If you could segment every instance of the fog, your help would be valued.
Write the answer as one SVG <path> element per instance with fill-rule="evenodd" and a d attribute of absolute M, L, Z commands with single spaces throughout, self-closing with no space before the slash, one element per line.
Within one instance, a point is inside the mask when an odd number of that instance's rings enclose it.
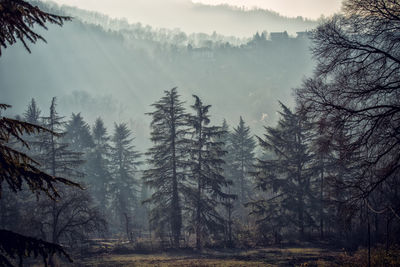
<path fill-rule="evenodd" d="M 53 5 L 53 11 L 73 15 L 76 19 L 65 24 L 61 31 L 58 27 L 50 26 L 48 31 L 39 31 L 47 39 L 47 43 L 40 42 L 32 47 L 32 53 L 28 54 L 20 44 L 10 47 L 0 61 L 0 83 L 3 101 L 13 105 L 13 112 L 21 114 L 31 98 L 35 97 L 43 111 L 47 112 L 51 96 L 58 96 L 60 113 L 67 117 L 73 112 L 82 112 L 83 117 L 91 123 L 99 116 L 103 117 L 108 126 L 112 126 L 114 122 L 123 121 L 128 122 L 139 140 L 139 145 L 148 146 L 148 137 L 149 117 L 143 114 L 150 111 L 150 105 L 162 95 L 163 91 L 177 87 L 185 100 L 191 100 L 191 95 L 196 94 L 212 105 L 215 123 L 221 123 L 224 118 L 233 125 L 238 123 L 239 116 L 243 116 L 256 133 L 260 134 L 264 126 L 276 123 L 279 99 L 290 106 L 293 102 L 291 95 L 291 89 L 299 84 L 304 76 L 311 72 L 313 66 L 309 52 L 309 41 L 305 38 L 285 38 L 281 40 L 271 40 L 268 33 L 258 33 L 259 38 L 237 38 L 216 34 L 186 34 L 178 30 L 157 29 L 139 24 L 129 24 L 123 20 L 113 20 L 101 14 L 65 7 L 60 11 Z M 216 12 L 229 10 L 222 7 L 216 7 Z M 203 7 L 212 11 L 214 7 Z M 257 32 L 247 32 L 253 36 Z M 22 72 L 25 78 L 19 79 Z M 81 21 L 90 21 L 96 24 Z"/>
<path fill-rule="evenodd" d="M 400 40 L 394 32 L 400 32 L 400 2 L 391 0 L 345 0 L 341 13 L 336 16 L 311 20 L 284 17 L 273 11 L 200 3 L 187 0 L 118 0 L 56 1 L 77 6 L 60 6 L 52 1 L 0 0 L 0 266 L 11 266 L 154 266 L 388 266 L 400 266 L 400 154 Z M 337 0 L 326 0 L 311 7 L 299 5 L 316 0 L 297 0 L 287 11 L 297 8 L 300 16 L 315 11 L 319 5 L 326 8 Z M 278 4 L 282 7 L 289 1 L 283 1 Z"/>
<path fill-rule="evenodd" d="M 315 21 L 303 19 L 298 15 L 293 18 L 288 18 L 280 15 L 276 12 L 262 9 L 245 9 L 226 5 L 212 6 L 199 3 L 194 3 L 189 0 L 161 0 L 149 1 L 145 0 L 89 1 L 69 1 L 59 0 L 56 2 L 72 6 L 76 6 L 91 10 L 98 11 L 109 15 L 115 18 L 125 18 L 131 23 L 140 23 L 158 28 L 167 28 L 171 29 L 178 28 L 187 33 L 200 32 L 211 34 L 215 31 L 224 35 L 231 35 L 239 37 L 250 37 L 257 31 L 262 31 L 266 30 L 270 32 L 287 30 L 289 33 L 294 34 L 298 31 L 315 28 L 316 24 Z"/>

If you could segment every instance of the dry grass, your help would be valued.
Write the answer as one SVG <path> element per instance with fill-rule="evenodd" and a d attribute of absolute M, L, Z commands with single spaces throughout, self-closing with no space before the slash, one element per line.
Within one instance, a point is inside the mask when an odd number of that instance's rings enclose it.
<path fill-rule="evenodd" d="M 100 267 L 113 266 L 117 267 L 128 266 L 137 266 L 144 267 L 151 266 L 168 267 L 172 266 L 185 267 L 193 266 L 198 267 L 208 266 L 221 267 L 237 267 L 241 266 L 245 267 L 268 266 L 329 266 L 328 261 L 335 257 L 331 252 L 316 248 L 288 248 L 284 249 L 276 248 L 265 248 L 261 249 L 255 249 L 243 251 L 241 250 L 229 250 L 205 251 L 201 254 L 191 253 L 169 253 L 145 255 L 133 254 L 119 255 L 111 254 L 101 255 L 96 257 L 92 257 L 76 261 L 75 266 L 89 267 L 87 266 Z"/>
<path fill-rule="evenodd" d="M 78 263 L 78 266 L 88 266 L 99 267 L 114 266 L 118 267 L 127 266 L 133 266 L 148 267 L 152 266 L 163 267 L 177 266 L 182 267 L 192 267 L 190 266 L 199 267 L 207 266 L 224 267 L 243 267 L 247 266 L 251 267 L 262 266 L 273 266 L 260 261 L 246 261 L 223 259 L 215 259 L 199 258 L 179 256 L 159 255 L 151 255 L 147 256 L 139 255 L 110 255 L 108 256 L 103 256 L 98 258 L 85 260 Z"/>

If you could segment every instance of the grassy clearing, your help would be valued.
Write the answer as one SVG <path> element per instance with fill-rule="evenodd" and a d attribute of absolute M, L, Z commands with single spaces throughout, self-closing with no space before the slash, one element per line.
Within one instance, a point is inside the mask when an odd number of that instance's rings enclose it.
<path fill-rule="evenodd" d="M 175 266 L 186 267 L 193 266 L 197 267 L 210 266 L 226 267 L 230 266 L 234 267 L 245 266 L 253 267 L 258 266 L 269 266 L 262 262 L 250 262 L 234 260 L 210 259 L 201 258 L 185 257 L 177 257 L 165 255 L 139 256 L 141 255 L 111 255 L 109 256 L 93 259 L 79 263 L 78 266 L 90 266 L 99 267 L 114 266 L 118 267 L 127 266 L 133 266 L 148 267 L 152 266 L 165 267 Z"/>
<path fill-rule="evenodd" d="M 73 266 L 89 267 L 90 266 L 99 267 L 114 266 L 118 267 L 127 266 L 138 266 L 142 267 L 153 266 L 165 267 L 174 266 L 187 267 L 191 266 L 200 267 L 206 266 L 225 267 L 237 267 L 241 266 L 245 267 L 266 266 L 330 266 L 328 263 L 334 259 L 338 252 L 332 252 L 317 248 L 287 248 L 283 249 L 277 248 L 261 248 L 263 249 L 241 250 L 216 250 L 204 251 L 201 253 L 178 252 L 146 255 L 134 254 L 126 254 L 122 255 L 110 254 L 104 254 L 77 260 Z"/>

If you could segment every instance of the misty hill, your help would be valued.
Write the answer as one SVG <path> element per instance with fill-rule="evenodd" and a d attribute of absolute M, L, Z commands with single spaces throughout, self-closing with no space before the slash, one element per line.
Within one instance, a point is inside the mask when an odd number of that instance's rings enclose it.
<path fill-rule="evenodd" d="M 168 39 L 163 40 L 160 32 L 152 31 L 142 32 L 143 27 L 134 27 L 117 31 L 108 30 L 101 26 L 83 22 L 76 18 L 62 28 L 52 27 L 42 33 L 49 43 L 39 43 L 31 47 L 33 54 L 28 54 L 20 44 L 7 49 L 0 60 L 0 84 L 2 101 L 14 105 L 13 112 L 22 113 L 30 99 L 35 96 L 42 109 L 46 113 L 52 96 L 58 96 L 60 113 L 69 115 L 73 112 L 80 112 L 91 124 L 97 116 L 102 116 L 109 125 L 116 121 L 129 121 L 140 142 L 148 137 L 149 118 L 143 114 L 151 110 L 150 104 L 159 99 L 163 91 L 176 86 L 185 99 L 192 102 L 191 94 L 196 94 L 203 98 L 205 103 L 213 105 L 214 122 L 220 123 L 225 117 L 231 125 L 236 125 L 241 114 L 258 135 L 265 124 L 269 125 L 277 121 L 278 99 L 290 105 L 293 101 L 291 97 L 291 89 L 299 84 L 304 76 L 310 73 L 313 66 L 309 53 L 309 40 L 303 36 L 291 38 L 284 33 L 267 35 L 257 33 L 244 44 L 236 47 L 217 35 L 197 34 L 198 42 L 192 45 L 186 35 L 179 34 L 182 38 L 172 41 Z"/>
<path fill-rule="evenodd" d="M 145 25 L 150 25 L 156 28 L 167 28 L 171 29 L 178 28 L 188 34 L 194 32 L 203 32 L 211 35 L 214 31 L 224 35 L 242 37 L 250 37 L 257 31 L 261 32 L 265 30 L 269 32 L 282 31 L 287 30 L 290 34 L 294 34 L 299 31 L 310 30 L 316 26 L 316 21 L 308 20 L 301 17 L 293 18 L 284 17 L 273 11 L 261 9 L 245 9 L 226 5 L 212 6 L 196 3 L 189 0 L 116 0 L 112 1 L 103 1 L 94 7 L 99 11 L 106 12 L 109 14 L 121 14 L 131 23 L 141 23 Z M 95 16 L 82 16 L 85 14 L 79 14 L 79 17 L 85 17 L 85 20 L 90 19 L 90 22 L 96 22 Z M 76 1 L 68 1 L 68 5 L 73 5 Z M 69 9 L 68 12 L 76 13 L 76 11 Z"/>

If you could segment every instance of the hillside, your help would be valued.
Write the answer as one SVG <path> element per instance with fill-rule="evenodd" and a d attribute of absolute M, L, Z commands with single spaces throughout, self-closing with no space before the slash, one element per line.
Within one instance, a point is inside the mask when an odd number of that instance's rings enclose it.
<path fill-rule="evenodd" d="M 179 28 L 187 34 L 195 32 L 200 32 L 211 34 L 215 31 L 220 34 L 228 36 L 244 37 L 249 38 L 257 31 L 264 31 L 273 32 L 286 30 L 291 34 L 295 35 L 297 31 L 309 30 L 315 27 L 317 23 L 316 21 L 305 19 L 301 17 L 289 18 L 270 10 L 258 9 L 247 9 L 224 5 L 211 6 L 193 2 L 189 0 L 124 0 L 84 2 L 79 0 L 57 0 L 57 2 L 70 6 L 78 5 L 86 9 L 109 14 L 113 17 L 124 17 L 128 22 L 133 24 L 140 23 L 144 25 L 150 25 L 155 28 L 165 28 L 172 29 Z M 70 8 L 68 11 L 76 12 Z M 82 17 L 82 12 L 78 17 Z M 90 19 L 94 19 L 93 15 Z"/>
<path fill-rule="evenodd" d="M 241 115 L 259 135 L 263 126 L 273 124 L 277 119 L 278 99 L 290 105 L 293 101 L 291 97 L 291 89 L 299 84 L 302 78 L 311 72 L 313 66 L 309 53 L 309 42 L 306 37 L 290 38 L 284 35 L 272 37 L 258 33 L 241 45 L 230 44 L 221 36 L 201 34 L 191 35 L 201 41 L 192 44 L 186 34 L 179 40 L 179 34 L 165 34 L 161 31 L 150 30 L 144 31 L 145 27 L 134 26 L 118 31 L 112 31 L 101 26 L 83 22 L 78 17 L 72 22 L 66 24 L 62 29 L 50 27 L 48 31 L 42 32 L 48 43 L 39 43 L 32 47 L 32 54 L 28 54 L 21 45 L 11 46 L 0 60 L 0 86 L 3 101 L 14 106 L 14 112 L 22 113 L 31 97 L 35 96 L 42 108 L 46 113 L 51 96 L 58 96 L 61 114 L 68 114 L 72 111 L 82 111 L 82 115 L 91 122 L 98 116 L 102 116 L 110 126 L 115 121 L 128 121 L 140 140 L 147 136 L 149 118 L 143 114 L 150 111 L 150 104 L 159 98 L 164 90 L 177 86 L 184 99 L 191 99 L 191 94 L 198 94 L 208 103 L 213 105 L 214 120 L 219 123 L 225 117 L 231 125 L 236 125 Z M 25 78 L 19 79 L 22 72 Z M 103 22 L 108 21 L 105 16 Z"/>

